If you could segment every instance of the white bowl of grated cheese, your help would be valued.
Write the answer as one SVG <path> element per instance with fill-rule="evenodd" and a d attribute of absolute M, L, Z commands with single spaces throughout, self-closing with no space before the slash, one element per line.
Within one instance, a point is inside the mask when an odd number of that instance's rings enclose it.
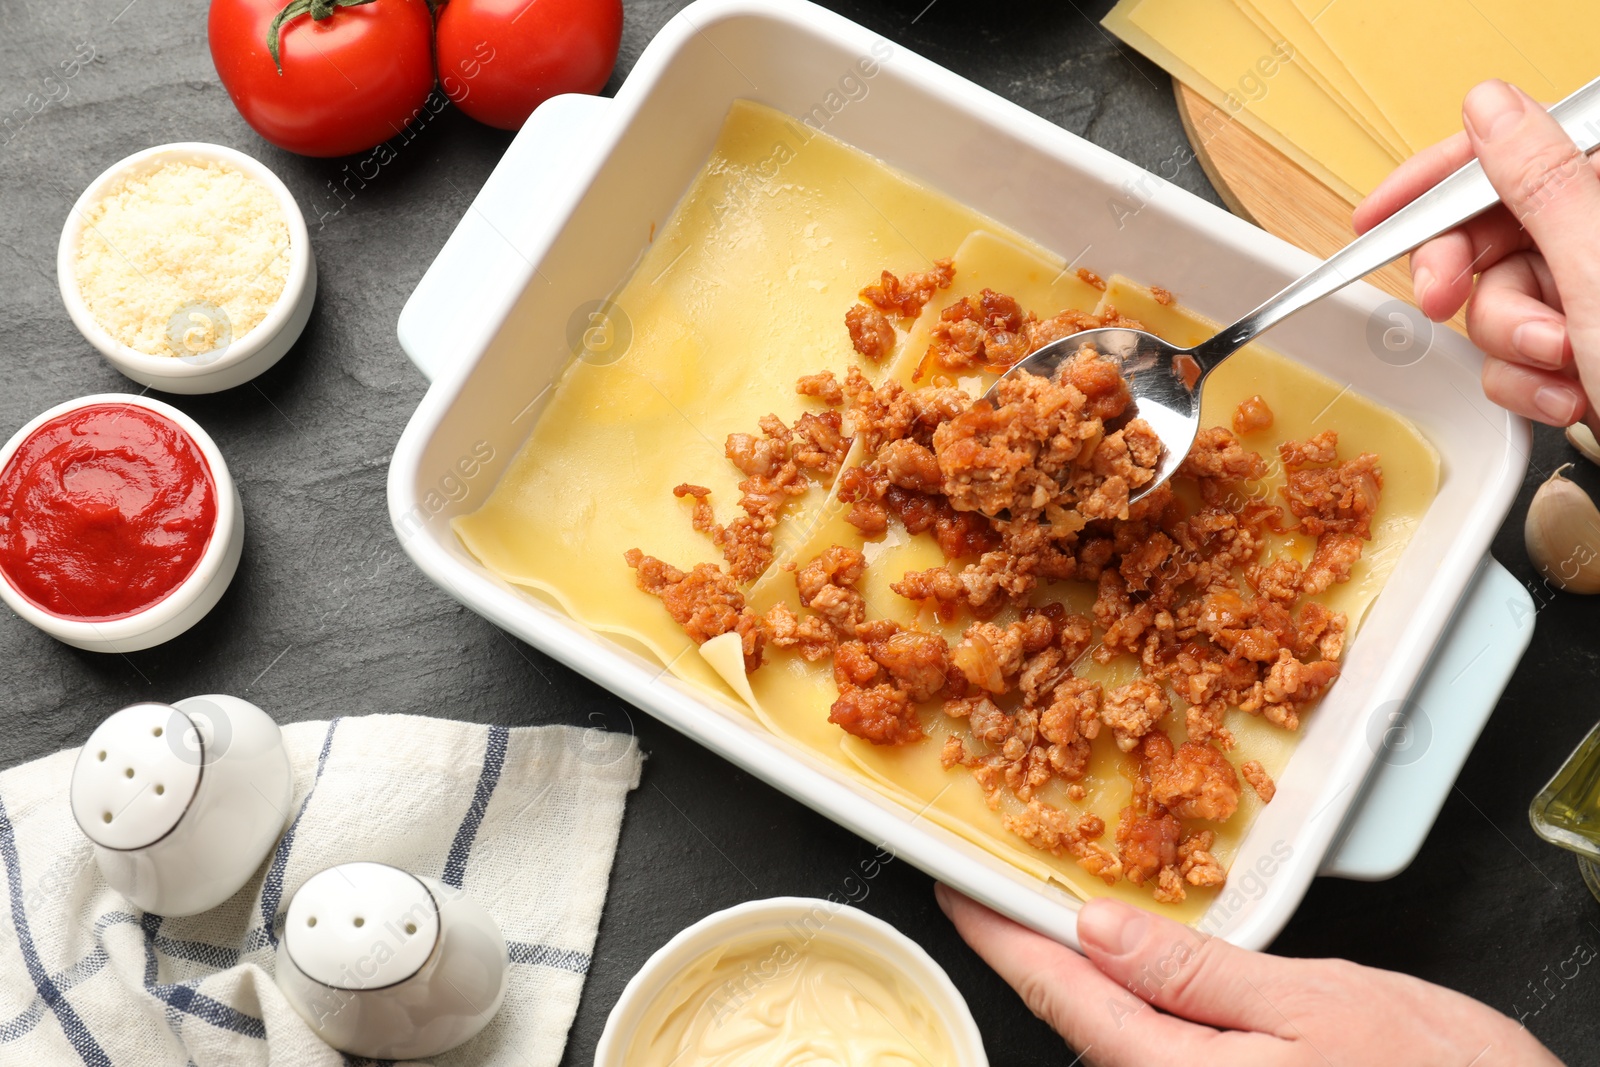
<path fill-rule="evenodd" d="M 219 145 L 190 142 L 157 146 L 131 155 L 106 170 L 85 189 L 66 218 L 58 248 L 58 283 L 68 313 L 83 336 L 118 370 L 141 384 L 170 393 L 193 394 L 215 392 L 245 383 L 274 365 L 295 343 L 307 322 L 315 298 L 316 270 L 304 219 L 289 190 L 269 168 L 244 153 Z"/>

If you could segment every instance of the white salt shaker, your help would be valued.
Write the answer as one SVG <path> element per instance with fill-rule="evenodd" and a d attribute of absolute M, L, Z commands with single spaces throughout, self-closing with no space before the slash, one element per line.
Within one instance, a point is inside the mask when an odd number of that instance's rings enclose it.
<path fill-rule="evenodd" d="M 255 705 L 228 695 L 207 695 L 165 704 L 151 702 L 132 705 L 112 714 L 89 736 L 74 767 L 69 800 L 77 823 L 92 842 L 98 865 L 108 884 L 141 910 L 166 916 L 191 915 L 214 907 L 232 896 L 250 879 L 274 845 L 289 816 L 293 785 L 292 772 L 277 724 Z"/>
<path fill-rule="evenodd" d="M 427 1059 L 475 1037 L 498 1009 L 505 994 L 509 963 L 507 945 L 489 913 L 463 890 L 377 862 L 353 862 L 325 869 L 305 881 L 290 901 L 276 956 L 276 980 L 288 1000 L 318 1035 L 333 1048 L 355 1056 L 393 1060 Z"/>

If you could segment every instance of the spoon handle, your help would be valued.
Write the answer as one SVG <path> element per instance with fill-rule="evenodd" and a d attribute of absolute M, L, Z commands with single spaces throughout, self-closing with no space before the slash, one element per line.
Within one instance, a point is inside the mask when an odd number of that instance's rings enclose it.
<path fill-rule="evenodd" d="M 1204 371 L 1269 328 L 1309 304 L 1382 267 L 1437 236 L 1464 223 L 1499 202 L 1499 197 L 1475 158 L 1239 320 L 1192 351 Z M 1585 154 L 1600 146 L 1600 77 L 1549 109 L 1557 120 Z"/>

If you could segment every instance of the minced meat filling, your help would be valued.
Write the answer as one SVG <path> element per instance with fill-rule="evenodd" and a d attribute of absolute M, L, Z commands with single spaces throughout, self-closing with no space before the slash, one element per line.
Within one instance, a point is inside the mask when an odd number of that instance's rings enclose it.
<path fill-rule="evenodd" d="M 696 642 L 738 632 L 748 672 L 758 669 L 767 648 L 792 650 L 809 661 L 830 660 L 838 693 L 827 719 L 875 746 L 913 745 L 941 732 L 940 764 L 972 774 L 1008 830 L 1033 847 L 1074 860 L 1100 878 L 1148 887 L 1157 901 L 1180 902 L 1189 887 L 1221 886 L 1227 875 L 1213 854 L 1214 826 L 1235 814 L 1246 782 L 1265 803 L 1277 788 L 1258 761 L 1233 766 L 1226 714 L 1235 708 L 1290 731 L 1338 675 L 1348 620 L 1310 598 L 1349 578 L 1369 538 L 1383 483 L 1378 457 L 1366 452 L 1342 460 L 1333 430 L 1278 449 L 1286 480 L 1279 503 L 1256 488 L 1269 463 L 1239 439 L 1273 423 L 1266 399 L 1253 395 L 1234 412 L 1233 427 L 1205 427 L 1175 477 L 1193 490 L 1164 485 L 1133 501 L 1154 476 L 1162 446 L 1148 424 L 1130 416 L 1130 391 L 1117 366 L 1085 346 L 1051 376 L 1002 379 L 994 403 L 973 398 L 941 376 L 920 387 L 868 380 L 859 369 L 803 376 L 795 389 L 827 407 L 788 424 L 769 414 L 755 432 L 729 435 L 725 454 L 741 473 L 739 515 L 722 524 L 704 487 L 686 483 L 672 491 L 691 502 L 689 521 L 722 550 L 725 562 L 681 570 L 634 549 L 626 555 L 639 581 Z M 774 562 L 774 533 L 787 502 L 817 484 L 832 484 L 849 522 L 869 541 L 895 527 L 934 538 L 948 565 L 904 574 L 889 588 L 947 622 L 966 620 L 959 641 L 870 615 L 859 585 L 868 565 L 862 552 L 839 544 L 791 566 L 800 608 L 780 602 L 759 616 L 746 606 L 743 590 Z M 1070 311 L 1042 320 L 1007 296 L 987 289 L 942 310 L 922 369 L 1005 368 L 1050 340 L 1123 318 Z M 898 338 L 890 319 L 912 320 L 955 273 L 947 260 L 900 279 L 886 271 L 845 318 L 853 346 L 868 360 L 882 359 Z M 1084 799 L 1094 740 L 1104 730 L 1122 757 L 1132 796 L 1109 840 L 1104 821 L 1061 804 Z M 1087 582 L 1097 593 L 1088 615 L 1038 601 L 1040 592 L 1060 581 Z M 1134 679 L 1108 690 L 1074 671 L 1087 657 L 1104 664 L 1129 656 L 1139 664 Z M 1309 560 L 1266 553 L 1269 536 L 1293 530 L 1316 540 Z M 855 440 L 863 445 L 861 462 L 839 469 Z M 1181 716 L 1184 741 L 1168 735 Z"/>
<path fill-rule="evenodd" d="M 851 307 L 845 314 L 846 327 L 855 352 L 878 363 L 895 347 L 897 336 L 890 318 L 891 314 L 906 322 L 915 319 L 936 290 L 949 288 L 954 276 L 953 262 L 949 260 L 939 260 L 928 271 L 910 272 L 903 280 L 888 271 L 882 271 L 879 282 L 864 287 L 859 294 L 862 302 Z"/>

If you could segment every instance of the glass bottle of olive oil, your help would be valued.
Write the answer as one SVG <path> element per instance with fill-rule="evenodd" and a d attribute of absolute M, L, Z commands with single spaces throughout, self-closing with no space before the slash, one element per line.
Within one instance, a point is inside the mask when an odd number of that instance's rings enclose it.
<path fill-rule="evenodd" d="M 1541 838 L 1572 851 L 1589 864 L 1600 864 L 1600 723 L 1589 733 L 1530 804 L 1529 815 L 1533 829 Z"/>

